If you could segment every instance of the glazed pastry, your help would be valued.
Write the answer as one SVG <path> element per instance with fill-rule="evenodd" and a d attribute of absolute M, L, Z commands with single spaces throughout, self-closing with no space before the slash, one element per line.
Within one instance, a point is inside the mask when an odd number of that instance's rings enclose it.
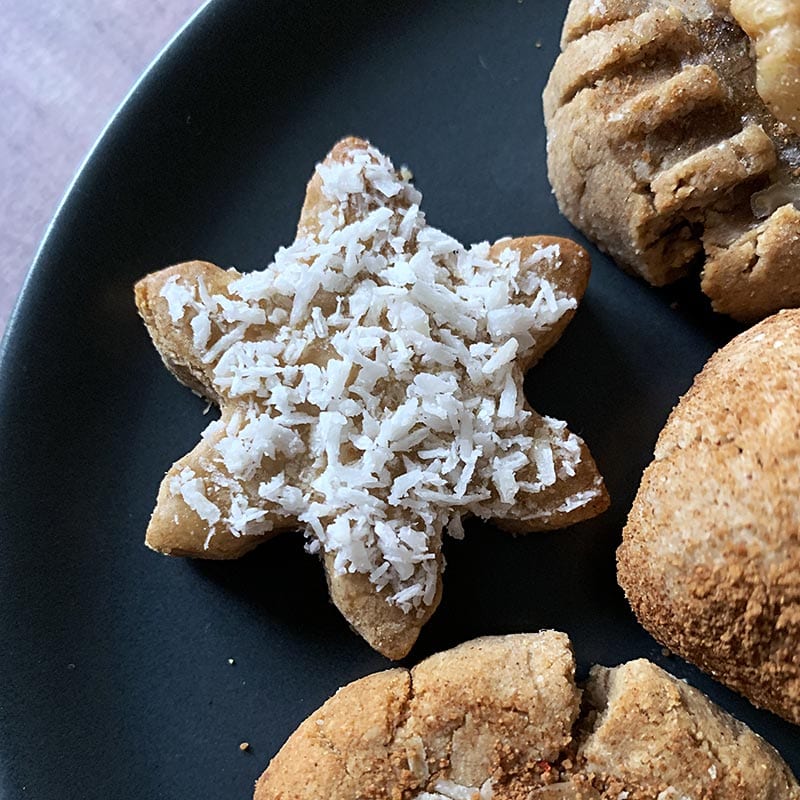
<path fill-rule="evenodd" d="M 798 800 L 800 788 L 779 755 L 755 734 L 711 703 L 706 697 L 644 659 L 612 669 L 593 667 L 584 693 L 575 683 L 573 656 L 565 634 L 547 632 L 478 639 L 427 659 L 410 671 L 397 669 L 371 675 L 346 686 L 298 727 L 262 775 L 255 789 L 255 800 L 378 800 L 681 800 Z"/>
<path fill-rule="evenodd" d="M 660 287 L 687 274 L 694 263 L 703 264 L 701 285 L 716 310 L 743 321 L 756 321 L 782 308 L 800 306 L 800 213 L 794 205 L 800 198 L 800 5 L 790 0 L 572 0 L 564 27 L 562 49 L 544 93 L 549 175 L 563 213 L 625 269 Z"/>
<path fill-rule="evenodd" d="M 640 621 L 661 643 L 760 705 L 800 725 L 800 438 L 800 310 L 789 310 L 769 318 L 738 337 L 713 356 L 673 412 L 659 438 L 654 459 L 645 472 L 618 550 L 618 579 Z"/>
<path fill-rule="evenodd" d="M 162 553 L 205 558 L 236 558 L 281 530 L 305 529 L 308 550 L 322 556 L 333 601 L 356 630 L 379 652 L 394 660 L 406 655 L 441 598 L 442 534 L 462 535 L 461 516 L 475 515 L 518 533 L 557 528 L 594 516 L 609 503 L 603 484 L 585 444 L 561 422 L 532 412 L 521 390 L 523 375 L 561 335 L 585 289 L 591 268 L 585 251 L 568 240 L 545 238 L 505 239 L 468 248 L 427 224 L 416 188 L 382 154 L 361 139 L 345 139 L 334 148 L 309 183 L 296 238 L 265 270 L 244 275 L 201 262 L 184 263 L 145 277 L 136 286 L 136 304 L 165 363 L 179 380 L 220 405 L 222 418 L 208 426 L 199 445 L 166 473 L 147 533 L 146 544 Z"/>

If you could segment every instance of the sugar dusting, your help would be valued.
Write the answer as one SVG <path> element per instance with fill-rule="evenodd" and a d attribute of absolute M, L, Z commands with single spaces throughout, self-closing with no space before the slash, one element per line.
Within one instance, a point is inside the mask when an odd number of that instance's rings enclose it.
<path fill-rule="evenodd" d="M 317 215 L 265 270 L 240 276 L 229 285 L 228 295 L 210 295 L 204 285 L 172 279 L 161 290 L 175 324 L 189 314 L 194 346 L 204 363 L 213 364 L 213 386 L 220 396 L 237 400 L 240 409 L 208 427 L 204 435 L 214 455 L 202 464 L 204 479 L 186 469 L 173 479 L 169 489 L 209 524 L 210 538 L 223 527 L 235 536 L 265 533 L 285 519 L 306 526 L 308 551 L 332 554 L 335 571 L 364 573 L 378 590 L 387 589 L 387 601 L 408 612 L 434 602 L 440 565 L 437 556 L 444 530 L 462 536 L 461 514 L 504 518 L 516 506 L 515 518 L 542 516 L 534 497 L 561 478 L 572 476 L 580 459 L 580 441 L 559 421 L 535 416 L 525 408 L 518 362 L 577 300 L 560 293 L 538 273 L 561 264 L 557 245 L 537 250 L 523 262 L 519 251 L 508 246 L 493 260 L 486 242 L 468 248 L 426 223 L 418 190 L 375 148 L 352 147 L 341 160 L 318 165 L 322 201 Z M 559 512 L 590 502 L 600 489 L 567 499 Z"/>

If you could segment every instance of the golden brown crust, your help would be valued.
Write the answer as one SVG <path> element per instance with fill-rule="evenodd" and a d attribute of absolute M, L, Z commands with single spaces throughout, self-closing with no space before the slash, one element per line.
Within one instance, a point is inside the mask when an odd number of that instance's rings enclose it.
<path fill-rule="evenodd" d="M 200 476 L 205 476 L 209 473 L 205 465 L 214 461 L 216 472 L 224 473 L 224 465 L 216 462 L 213 450 L 214 444 L 223 435 L 220 431 L 201 439 L 194 449 L 171 466 L 160 485 L 156 505 L 146 530 L 145 543 L 151 549 L 166 555 L 181 557 L 192 557 L 216 560 L 238 558 L 281 531 L 291 530 L 296 527 L 276 515 L 271 518 L 272 530 L 259 535 L 250 534 L 245 536 L 215 535 L 213 542 L 206 546 L 209 533 L 208 523 L 186 504 L 180 495 L 173 492 L 171 488 L 172 481 L 187 467 Z M 230 501 L 225 491 L 209 481 L 206 490 L 208 496 L 224 513 L 228 513 Z M 254 494 L 258 491 L 255 486 L 251 490 Z"/>
<path fill-rule="evenodd" d="M 582 442 L 580 461 L 574 476 L 562 479 L 536 495 L 536 506 L 523 511 L 520 518 L 495 519 L 493 523 L 502 530 L 518 534 L 559 529 L 583 519 L 589 519 L 604 512 L 610 504 L 610 499 L 588 447 Z M 560 265 L 556 267 L 545 266 L 539 269 L 540 276 L 550 282 L 556 290 L 581 301 L 588 286 L 590 271 L 590 259 L 586 250 L 573 241 L 558 237 L 539 236 L 505 240 L 495 243 L 490 250 L 490 257 L 497 257 L 505 247 L 512 247 L 520 252 L 523 263 L 536 249 L 557 246 L 561 254 Z M 520 364 L 521 371 L 525 372 L 533 367 L 558 340 L 574 316 L 576 308 L 563 314 L 547 333 L 537 340 L 536 345 Z M 566 505 L 569 499 L 592 488 L 598 489 L 596 493 L 581 509 L 580 517 L 576 516 L 576 509 Z M 541 417 L 526 403 L 526 409 L 533 415 L 532 424 L 534 429 Z"/>
<path fill-rule="evenodd" d="M 526 263 L 537 250 L 558 246 L 560 257 L 558 266 L 544 262 L 539 263 L 537 272 L 540 277 L 550 282 L 556 292 L 575 298 L 580 303 L 588 286 L 591 270 L 590 258 L 586 250 L 573 241 L 562 237 L 538 236 L 501 240 L 493 244 L 490 250 L 490 258 L 497 258 L 504 249 L 509 247 L 520 252 L 521 263 Z M 520 369 L 524 372 L 532 368 L 558 340 L 576 313 L 577 308 L 566 311 L 546 333 L 539 337 L 534 347 L 520 363 Z"/>
<path fill-rule="evenodd" d="M 489 775 L 516 772 L 532 761 L 555 761 L 571 740 L 571 731 L 578 714 L 580 694 L 574 683 L 574 659 L 568 639 L 564 634 L 548 631 L 542 633 L 480 638 L 428 658 L 412 670 L 414 697 L 409 718 L 414 735 L 424 742 L 434 779 L 446 779 L 467 786 L 480 785 Z"/>
<path fill-rule="evenodd" d="M 797 267 L 800 236 L 800 218 L 787 198 L 798 195 L 800 136 L 773 115 L 757 92 L 755 56 L 749 38 L 734 21 L 725 2 L 680 0 L 667 4 L 654 0 L 571 1 L 564 28 L 562 49 L 544 93 L 549 175 L 563 213 L 628 271 L 639 275 L 654 285 L 663 285 L 683 276 L 700 256 L 705 260 L 701 286 L 717 310 L 743 321 L 755 321 L 782 308 L 800 305 L 800 271 Z M 757 200 L 763 208 L 756 217 L 752 206 Z"/>
<path fill-rule="evenodd" d="M 702 276 L 702 289 L 714 302 L 715 310 L 749 322 L 767 316 L 777 310 L 776 297 L 786 308 L 800 306 L 800 284 L 797 277 L 800 263 L 800 212 L 792 205 L 786 205 L 776 210 L 768 219 L 749 229 L 733 242 L 726 239 L 728 231 L 722 218 L 706 238 L 707 261 Z M 742 281 L 743 273 L 748 277 Z"/>
<path fill-rule="evenodd" d="M 528 516 L 520 519 L 509 518 L 493 520 L 493 524 L 502 530 L 516 534 L 556 530 L 579 521 L 592 518 L 604 512 L 610 504 L 610 498 L 599 476 L 599 472 L 587 446 L 582 443 L 580 460 L 574 475 L 561 480 L 537 494 L 535 507 L 531 504 L 520 503 L 522 510 L 528 511 Z M 592 495 L 578 509 L 574 504 L 574 499 L 586 491 L 593 491 Z M 536 419 L 536 413 L 530 409 Z"/>
<path fill-rule="evenodd" d="M 642 659 L 614 669 L 593 668 L 581 706 L 581 692 L 574 680 L 574 661 L 566 635 L 548 632 L 481 638 L 428 658 L 410 671 L 394 670 L 366 677 L 343 688 L 298 728 L 270 764 L 256 785 L 255 800 L 414 800 L 426 792 L 456 796 L 490 796 L 495 800 L 644 800 L 690 797 L 700 800 L 799 800 L 800 790 L 787 767 L 765 742 L 712 704 L 705 696 Z"/>
<path fill-rule="evenodd" d="M 768 800 L 798 797 L 798 786 L 790 771 L 764 741 L 745 726 L 712 704 L 702 693 L 669 675 L 647 660 L 636 660 L 614 669 L 593 667 L 587 687 L 587 700 L 597 713 L 590 735 L 582 742 L 578 752 L 589 770 L 604 775 L 622 777 L 629 785 L 650 791 L 643 796 L 652 797 L 666 791 L 666 797 L 719 798 L 723 800 Z"/>
<path fill-rule="evenodd" d="M 227 294 L 228 284 L 237 277 L 238 273 L 223 270 L 209 262 L 191 261 L 169 267 L 143 277 L 134 286 L 135 300 L 138 310 L 165 365 L 179 381 L 197 393 L 218 404 L 220 399 L 213 387 L 212 377 L 213 363 L 203 365 L 189 345 L 193 337 L 188 316 L 175 323 L 170 317 L 167 300 L 161 294 L 162 289 L 171 280 L 179 277 L 194 282 L 202 280 L 212 294 Z"/>
<path fill-rule="evenodd" d="M 297 229 L 297 236 L 314 235 L 320 230 L 320 215 L 332 207 L 334 203 L 325 197 L 322 190 L 322 179 L 319 172 L 315 171 L 308 183 Z M 350 136 L 342 139 L 336 143 L 325 159 L 326 164 L 343 162 L 347 159 L 349 153 L 368 150 L 369 142 L 357 137 Z M 352 221 L 352 217 L 346 217 L 348 222 Z"/>
<path fill-rule="evenodd" d="M 400 660 L 408 654 L 416 641 L 423 625 L 429 620 L 439 605 L 442 593 L 441 568 L 438 573 L 436 594 L 431 604 L 417 612 L 404 613 L 401 609 L 386 602 L 386 590 L 378 592 L 370 585 L 368 577 L 360 573 L 337 573 L 333 566 L 334 556 L 325 553 L 324 560 L 330 596 L 332 601 L 354 629 L 374 649 L 391 660 Z M 442 559 L 441 553 L 437 553 L 437 560 L 441 565 Z"/>
<path fill-rule="evenodd" d="M 298 729 L 258 780 L 254 800 L 319 800 L 352 800 L 356 798 L 407 798 L 442 779 L 465 785 L 515 764 L 521 757 L 533 762 L 557 757 L 570 738 L 570 732 L 578 711 L 580 695 L 572 679 L 574 664 L 566 636 L 547 631 L 541 634 L 483 638 L 431 657 L 410 671 L 394 670 L 366 677 L 340 690 Z"/>
<path fill-rule="evenodd" d="M 286 482 L 310 496 L 315 476 L 302 459 L 263 457 L 255 474 L 247 479 L 230 473 L 217 447 L 231 435 L 227 427 L 248 414 L 248 396 L 229 396 L 214 383 L 214 370 L 226 349 L 214 347 L 223 334 L 205 319 L 211 334 L 201 353 L 195 344 L 198 322 L 197 302 L 211 297 L 215 308 L 242 302 L 230 285 L 242 275 L 232 270 L 224 271 L 211 264 L 196 261 L 178 265 L 146 276 L 135 285 L 138 309 L 165 364 L 180 381 L 221 406 L 221 424 L 210 425 L 197 447 L 170 468 L 162 483 L 146 537 L 147 546 L 165 554 L 215 559 L 238 557 L 282 530 L 301 528 L 296 517 L 258 501 L 261 485 L 273 476 L 286 475 Z M 342 573 L 329 554 L 324 560 L 332 600 L 350 623 L 377 650 L 393 660 L 407 655 L 422 626 L 435 610 L 441 595 L 440 577 L 433 597 L 419 613 L 387 604 L 388 591 L 377 592 L 364 574 Z M 589 451 L 578 438 L 581 460 L 571 477 L 565 472 L 555 483 L 507 510 L 511 519 L 498 523 L 519 532 L 558 528 L 593 516 L 608 507 L 608 497 Z M 518 251 L 525 279 L 527 268 L 549 282 L 555 293 L 580 300 L 589 281 L 590 263 L 586 251 L 569 240 L 550 237 L 530 237 L 498 241 L 488 255 L 496 261 L 505 250 Z M 322 191 L 322 175 L 318 170 L 310 180 L 298 227 L 298 237 L 314 237 L 320 232 L 320 220 L 329 217 L 334 201 Z M 514 376 L 518 379 L 555 343 L 575 312 L 569 308 L 543 331 Z M 219 521 L 231 518 L 233 483 L 250 506 L 262 511 L 253 528 L 239 533 Z M 350 138 L 338 142 L 325 161 L 325 166 L 347 163 L 354 153 L 370 148 L 366 141 Z M 544 419 L 532 413 L 526 425 L 532 435 L 549 437 L 559 447 L 570 434 L 566 429 L 551 430 Z M 323 368 L 332 356 L 329 343 L 323 336 L 304 348 L 302 360 Z M 272 340 L 279 328 L 268 320 L 245 328 L 244 341 Z M 440 571 L 443 565 L 438 538 L 429 546 Z M 538 481 L 534 456 L 522 480 Z M 200 298 L 190 309 L 180 303 L 183 291 Z M 345 203 L 342 212 L 347 223 L 356 212 L 353 206 Z M 322 293 L 319 303 L 336 305 L 336 296 Z M 536 252 L 548 249 L 557 255 L 535 259 Z M 522 302 L 533 302 L 534 298 L 522 293 Z M 186 483 L 196 502 L 193 510 Z"/>
<path fill-rule="evenodd" d="M 256 786 L 255 797 L 279 800 L 312 800 L 342 798 L 400 798 L 403 790 L 413 779 L 394 751 L 398 728 L 406 715 L 411 689 L 411 679 L 408 670 L 395 669 L 368 676 L 341 689 L 317 711 L 302 723 L 261 776 Z"/>
<path fill-rule="evenodd" d="M 646 469 L 617 553 L 619 581 L 642 624 L 665 645 L 752 700 L 800 725 L 800 466 L 800 371 L 800 311 L 783 311 L 742 334 L 713 356 L 675 409 L 658 439 L 654 462 Z"/>

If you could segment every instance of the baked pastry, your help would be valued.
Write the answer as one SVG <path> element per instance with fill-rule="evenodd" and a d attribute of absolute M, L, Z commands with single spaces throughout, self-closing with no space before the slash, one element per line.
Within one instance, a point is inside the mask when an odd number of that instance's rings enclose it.
<path fill-rule="evenodd" d="M 712 357 L 673 412 L 657 442 L 654 461 L 646 469 L 618 550 L 618 578 L 639 620 L 661 643 L 760 705 L 800 725 L 800 310 L 788 310 L 769 318 L 733 340 Z"/>
<path fill-rule="evenodd" d="M 572 0 L 566 17 L 560 54 L 544 93 L 549 175 L 562 212 L 623 268 L 660 287 L 686 274 L 694 263 L 703 263 L 701 286 L 716 310 L 742 321 L 756 321 L 782 308 L 800 306 L 800 212 L 795 206 L 800 194 L 800 5 L 790 0 Z"/>
<path fill-rule="evenodd" d="M 609 501 L 587 447 L 560 422 L 532 412 L 521 389 L 523 374 L 558 339 L 586 288 L 590 267 L 586 252 L 568 240 L 545 238 L 504 239 L 467 248 L 426 223 L 416 188 L 382 154 L 361 139 L 345 139 L 334 148 L 309 183 L 296 238 L 265 270 L 244 275 L 199 261 L 178 265 L 144 277 L 136 286 L 136 304 L 165 363 L 178 379 L 221 406 L 221 419 L 208 426 L 199 445 L 166 473 L 147 533 L 146 544 L 163 554 L 234 559 L 281 530 L 305 528 L 309 551 L 322 555 L 333 601 L 357 631 L 378 651 L 394 659 L 405 656 L 440 600 L 442 567 L 441 540 L 444 530 L 461 537 L 461 515 L 476 515 L 516 532 L 558 528 L 600 513 Z"/>
<path fill-rule="evenodd" d="M 705 696 L 643 659 L 612 669 L 593 667 L 584 695 L 575 683 L 573 657 L 565 634 L 547 632 L 478 639 L 425 660 L 410 671 L 398 669 L 370 675 L 343 688 L 297 728 L 257 782 L 254 800 L 621 800 L 681 800 L 798 800 L 800 788 L 776 752 L 755 734 L 711 703 Z"/>

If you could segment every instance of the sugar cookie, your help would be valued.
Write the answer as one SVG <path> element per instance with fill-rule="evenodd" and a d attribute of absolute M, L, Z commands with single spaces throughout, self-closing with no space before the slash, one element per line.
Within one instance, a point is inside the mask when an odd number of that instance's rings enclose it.
<path fill-rule="evenodd" d="M 672 413 L 656 444 L 655 458 L 645 472 L 618 550 L 618 578 L 641 623 L 663 644 L 760 705 L 800 725 L 800 429 L 800 310 L 789 310 L 769 318 L 733 340 L 713 356 Z"/>
<path fill-rule="evenodd" d="M 405 656 L 440 599 L 443 532 L 460 537 L 462 515 L 476 515 L 516 532 L 558 528 L 600 513 L 609 500 L 586 445 L 559 421 L 533 413 L 522 394 L 523 373 L 555 342 L 574 312 L 589 279 L 589 256 L 572 241 L 548 238 L 507 239 L 468 248 L 428 225 L 420 208 L 421 195 L 387 158 L 361 139 L 345 139 L 334 148 L 310 181 L 296 239 L 265 270 L 244 275 L 201 262 L 185 263 L 147 276 L 135 286 L 138 308 L 165 363 L 182 382 L 221 405 L 221 419 L 208 426 L 199 445 L 167 472 L 147 534 L 147 545 L 163 553 L 210 558 L 237 557 L 280 530 L 305 528 L 308 549 L 323 556 L 333 601 L 361 636 L 390 659 Z"/>
<path fill-rule="evenodd" d="M 427 659 L 409 671 L 398 669 L 370 675 L 343 688 L 302 724 L 275 757 L 256 784 L 255 800 L 353 800 L 602 800 L 681 800 L 799 800 L 800 787 L 773 748 L 698 692 L 646 660 L 637 660 L 612 669 L 593 667 L 584 693 L 575 684 L 573 657 L 565 634 L 549 631 L 478 639 Z"/>

